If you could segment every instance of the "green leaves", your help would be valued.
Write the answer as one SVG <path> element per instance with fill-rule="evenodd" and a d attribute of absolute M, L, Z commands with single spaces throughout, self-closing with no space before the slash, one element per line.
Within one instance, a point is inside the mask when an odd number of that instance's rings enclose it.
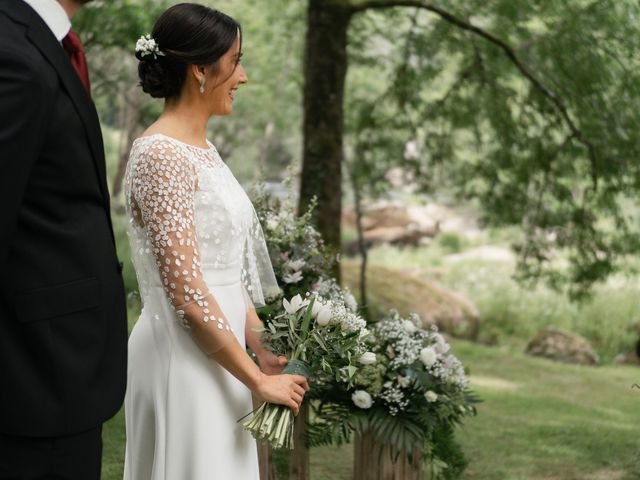
<path fill-rule="evenodd" d="M 498 39 L 508 50 L 425 10 L 406 8 L 365 11 L 354 18 L 350 34 L 350 67 L 346 98 L 348 160 L 362 194 L 374 197 L 391 188 L 384 174 L 395 165 L 412 172 L 425 191 L 453 193 L 460 199 L 479 199 L 486 224 L 521 226 L 525 238 L 519 247 L 519 277 L 524 281 L 544 280 L 578 297 L 589 292 L 590 286 L 627 265 L 626 256 L 640 253 L 633 236 L 640 236 L 640 223 L 624 216 L 623 202 L 636 198 L 640 185 L 640 163 L 636 161 L 640 141 L 640 60 L 635 39 L 640 25 L 640 5 L 632 0 L 573 0 L 562 2 L 531 2 L 523 0 L 501 0 L 494 2 L 470 2 L 455 0 L 442 7 L 454 17 L 470 23 Z M 571 260 L 569 269 L 551 259 L 559 254 Z M 405 156 L 404 145 L 415 141 L 415 155 Z"/>

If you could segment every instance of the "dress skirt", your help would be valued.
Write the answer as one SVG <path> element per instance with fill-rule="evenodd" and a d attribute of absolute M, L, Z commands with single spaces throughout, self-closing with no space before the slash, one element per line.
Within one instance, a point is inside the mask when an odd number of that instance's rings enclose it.
<path fill-rule="evenodd" d="M 248 388 L 202 352 L 176 316 L 160 286 L 154 286 L 147 292 L 145 305 L 129 339 L 128 381 L 125 402 L 126 427 L 128 434 L 125 459 L 124 480 L 259 480 L 259 473 L 256 442 L 237 420 L 253 410 L 251 394 Z M 246 308 L 242 284 L 238 278 L 226 284 L 218 278 L 207 281 L 210 291 L 219 304 L 241 345 L 245 344 L 245 330 Z"/>

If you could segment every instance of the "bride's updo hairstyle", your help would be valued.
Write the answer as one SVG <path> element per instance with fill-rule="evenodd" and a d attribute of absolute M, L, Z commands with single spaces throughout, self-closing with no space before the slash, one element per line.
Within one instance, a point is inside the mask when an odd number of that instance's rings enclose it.
<path fill-rule="evenodd" d="M 157 46 L 158 54 L 152 54 L 136 50 L 136 56 L 140 62 L 138 68 L 140 83 L 142 90 L 155 98 L 173 99 L 179 97 L 185 82 L 188 65 L 213 65 L 229 50 L 239 35 L 242 42 L 241 27 L 234 19 L 221 12 L 202 5 L 190 3 L 182 3 L 171 7 L 162 14 L 155 24 L 151 36 Z"/>

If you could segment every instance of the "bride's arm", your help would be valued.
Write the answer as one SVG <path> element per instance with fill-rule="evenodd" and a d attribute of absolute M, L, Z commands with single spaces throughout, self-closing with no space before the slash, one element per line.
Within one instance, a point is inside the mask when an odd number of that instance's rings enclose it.
<path fill-rule="evenodd" d="M 211 355 L 232 342 L 237 341 L 225 316 L 214 297 L 210 293 L 201 272 L 195 221 L 194 196 L 197 184 L 197 176 L 194 166 L 184 154 L 169 142 L 160 140 L 144 147 L 133 161 L 131 176 L 131 198 L 134 221 L 145 226 L 150 248 L 153 253 L 165 292 L 178 317 L 200 347 L 207 355 Z"/>
<path fill-rule="evenodd" d="M 255 353 L 262 371 L 269 375 L 279 374 L 288 362 L 285 356 L 277 356 L 265 347 L 262 342 L 262 334 L 260 330 L 264 327 L 263 323 L 258 316 L 254 306 L 247 292 L 243 288 L 247 309 L 245 325 L 245 337 L 247 346 Z"/>

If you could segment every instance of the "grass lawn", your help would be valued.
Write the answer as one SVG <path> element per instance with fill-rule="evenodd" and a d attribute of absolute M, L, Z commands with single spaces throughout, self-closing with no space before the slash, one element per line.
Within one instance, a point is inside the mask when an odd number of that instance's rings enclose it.
<path fill-rule="evenodd" d="M 456 340 L 453 350 L 471 370 L 472 386 L 484 401 L 479 407 L 479 416 L 469 419 L 458 435 L 470 462 L 463 478 L 482 480 L 624 480 L 640 479 L 640 390 L 631 387 L 640 377 L 640 369 L 632 367 L 603 366 L 594 368 L 560 364 L 531 357 L 504 347 L 488 347 Z M 348 445 L 341 448 L 314 448 L 311 457 L 311 476 L 313 480 L 338 480 L 351 478 L 352 447 Z M 124 421 L 122 412 L 106 425 L 103 473 L 104 480 L 121 480 L 124 449 Z"/>

